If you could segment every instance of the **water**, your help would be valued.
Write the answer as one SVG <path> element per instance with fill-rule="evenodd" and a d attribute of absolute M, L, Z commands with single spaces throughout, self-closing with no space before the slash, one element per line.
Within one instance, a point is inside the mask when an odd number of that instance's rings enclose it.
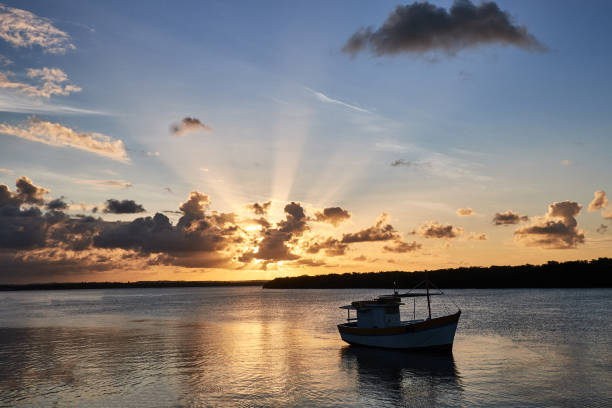
<path fill-rule="evenodd" d="M 402 406 L 419 407 L 442 406 L 508 406 L 541 407 L 612 406 L 612 290 L 451 290 L 445 299 L 454 301 L 463 309 L 452 355 L 420 354 L 348 347 L 340 339 L 335 326 L 347 316 L 337 306 L 385 292 L 376 290 L 265 290 L 254 287 L 231 288 L 119 289 L 107 290 L 0 293 L 0 406 L 131 406 L 154 407 L 181 406 Z M 412 316 L 412 304 L 408 304 L 406 317 Z"/>

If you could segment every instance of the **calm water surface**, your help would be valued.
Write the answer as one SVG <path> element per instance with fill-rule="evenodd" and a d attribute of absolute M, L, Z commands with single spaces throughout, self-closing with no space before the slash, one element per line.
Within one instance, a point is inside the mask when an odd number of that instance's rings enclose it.
<path fill-rule="evenodd" d="M 131 406 L 154 407 L 179 406 L 388 406 L 543 407 L 612 406 L 612 290 L 448 290 L 449 296 L 436 298 L 435 311 L 453 310 L 452 300 L 463 309 L 452 355 L 444 356 L 347 347 L 340 339 L 335 326 L 347 316 L 337 307 L 354 300 L 389 292 L 376 290 L 265 290 L 255 287 L 227 288 L 130 289 L 0 293 L 0 406 Z M 405 316 L 412 315 L 413 304 L 408 304 Z"/>

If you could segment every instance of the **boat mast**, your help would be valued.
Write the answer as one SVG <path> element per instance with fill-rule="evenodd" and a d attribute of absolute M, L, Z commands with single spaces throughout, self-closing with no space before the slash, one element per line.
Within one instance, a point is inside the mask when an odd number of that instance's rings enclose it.
<path fill-rule="evenodd" d="M 428 314 L 430 320 L 431 318 L 431 310 L 430 301 L 429 284 L 428 273 L 427 271 L 425 272 L 426 278 L 425 276 L 426 286 L 427 303 L 428 309 Z"/>

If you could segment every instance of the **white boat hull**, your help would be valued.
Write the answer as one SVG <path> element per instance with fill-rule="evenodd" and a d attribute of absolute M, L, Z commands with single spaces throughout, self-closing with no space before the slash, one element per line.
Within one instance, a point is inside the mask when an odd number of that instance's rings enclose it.
<path fill-rule="evenodd" d="M 452 347 L 460 313 L 411 325 L 405 325 L 396 328 L 374 329 L 360 329 L 350 324 L 337 325 L 342 339 L 350 344 L 393 349 L 413 349 L 450 350 Z"/>

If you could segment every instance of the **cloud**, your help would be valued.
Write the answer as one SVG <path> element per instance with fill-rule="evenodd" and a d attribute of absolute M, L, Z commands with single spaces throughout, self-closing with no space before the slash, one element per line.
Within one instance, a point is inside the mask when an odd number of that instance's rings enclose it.
<path fill-rule="evenodd" d="M 353 105 L 347 103 L 336 99 L 331 98 L 326 95 L 322 93 L 309 88 L 305 88 L 310 92 L 320 101 L 326 103 L 330 104 L 334 104 L 346 107 L 352 110 L 357 111 L 363 113 L 371 113 L 371 112 L 363 108 Z"/>
<path fill-rule="evenodd" d="M 47 203 L 48 212 L 41 211 L 47 189 L 37 186 L 25 176 L 17 179 L 15 191 L 11 191 L 6 185 L 0 185 L 0 280 L 9 281 L 20 279 L 15 273 L 22 273 L 30 268 L 37 268 L 37 274 L 44 277 L 48 273 L 44 280 L 55 280 L 54 276 L 64 275 L 67 270 L 93 270 L 124 269 L 130 265 L 137 265 L 140 271 L 150 265 L 171 265 L 191 268 L 232 267 L 232 253 L 242 241 L 240 228 L 235 224 L 236 216 L 231 213 L 206 212 L 209 197 L 199 192 L 192 192 L 188 200 L 179 207 L 183 215 L 175 225 L 171 224 L 166 216 L 159 213 L 152 217 L 141 217 L 129 222 L 120 221 L 109 222 L 99 218 L 81 215 L 70 217 L 61 211 L 65 204 L 61 198 L 52 200 Z M 116 203 L 111 201 L 106 204 L 115 212 L 125 212 L 129 206 L 131 210 L 140 210 L 139 205 L 126 200 Z"/>
<path fill-rule="evenodd" d="M 213 130 L 210 127 L 201 122 L 199 119 L 191 117 L 184 117 L 180 123 L 171 125 L 170 129 L 172 134 L 177 135 L 182 135 L 188 133 L 200 131 L 209 132 Z"/>
<path fill-rule="evenodd" d="M 6 41 L 14 47 L 19 47 L 30 48 L 34 46 L 40 46 L 45 52 L 55 54 L 64 54 L 66 51 L 75 49 L 68 34 L 52 25 L 48 19 L 39 17 L 32 13 L 24 10 L 13 8 L 0 4 L 0 38 Z"/>
<path fill-rule="evenodd" d="M 526 221 L 530 218 L 527 216 L 522 216 L 510 210 L 505 211 L 507 212 L 500 213 L 496 213 L 493 218 L 492 221 L 494 225 L 510 225 L 517 224 L 524 221 Z"/>
<path fill-rule="evenodd" d="M 87 179 L 75 180 L 79 184 L 86 184 L 101 188 L 129 188 L 133 186 L 132 183 L 122 180 L 107 180 Z"/>
<path fill-rule="evenodd" d="M 0 173 L 13 174 L 14 172 L 12 170 L 8 169 L 0 168 Z"/>
<path fill-rule="evenodd" d="M 601 234 L 605 234 L 607 232 L 608 228 L 608 226 L 604 224 L 600 224 L 596 231 Z"/>
<path fill-rule="evenodd" d="M 397 240 L 394 246 L 386 245 L 383 247 L 383 251 L 388 252 L 399 253 L 403 253 L 412 252 L 422 248 L 422 244 L 420 244 L 415 241 L 410 243 Z"/>
<path fill-rule="evenodd" d="M 45 199 L 44 196 L 50 192 L 50 190 L 36 185 L 26 176 L 21 176 L 16 181 L 16 190 L 13 194 L 5 184 L 0 185 L 0 206 L 9 206 L 18 208 L 23 204 L 27 204 L 40 205 L 44 204 Z"/>
<path fill-rule="evenodd" d="M 309 242 L 306 246 L 306 252 L 313 254 L 319 253 L 319 251 L 324 250 L 326 256 L 337 256 L 344 255 L 348 248 L 348 244 L 344 243 L 337 239 L 331 237 L 321 241 Z"/>
<path fill-rule="evenodd" d="M 343 234 L 342 243 L 370 242 L 377 241 L 384 241 L 399 239 L 399 234 L 393 227 L 393 226 L 387 223 L 388 217 L 387 213 L 382 213 L 374 226 L 365 229 L 354 233 L 349 233 Z"/>
<path fill-rule="evenodd" d="M 455 180 L 462 179 L 470 179 L 480 181 L 487 181 L 491 179 L 489 176 L 480 174 L 475 170 L 481 165 L 471 160 L 469 161 L 453 157 L 437 152 L 425 152 L 426 154 L 421 161 L 411 161 L 403 159 L 397 159 L 391 163 L 391 167 L 406 167 L 425 172 L 431 175 Z"/>
<path fill-rule="evenodd" d="M 416 162 L 404 160 L 405 159 L 398 159 L 394 161 L 391 164 L 392 167 L 397 167 L 402 166 L 409 167 L 413 167 L 418 165 Z"/>
<path fill-rule="evenodd" d="M 111 159 L 123 162 L 129 162 L 129 158 L 126 152 L 123 142 L 120 140 L 114 140 L 108 136 L 98 133 L 80 133 L 68 127 L 55 123 L 40 120 L 34 117 L 29 117 L 27 122 L 19 126 L 14 126 L 3 123 L 0 124 L 0 133 L 6 134 L 33 141 L 53 146 L 64 147 L 70 147 L 89 152 Z"/>
<path fill-rule="evenodd" d="M 265 219 L 259 224 L 262 225 L 261 238 L 258 242 L 257 249 L 245 251 L 238 259 L 241 262 L 249 262 L 255 259 L 265 261 L 263 267 L 265 268 L 268 263 L 289 260 L 299 259 L 300 256 L 292 252 L 292 248 L 287 244 L 291 241 L 301 236 L 309 228 L 307 224 L 307 218 L 303 208 L 300 203 L 292 202 L 284 206 L 285 219 L 278 222 L 276 228 L 270 228 L 270 223 Z"/>
<path fill-rule="evenodd" d="M 291 233 L 283 232 L 277 229 L 273 229 L 264 232 L 263 238 L 259 244 L 259 249 L 257 253 L 244 254 L 240 261 L 244 261 L 249 259 L 249 257 L 267 261 L 279 261 L 300 259 L 299 255 L 292 253 L 290 248 L 285 244 L 291 239 Z"/>
<path fill-rule="evenodd" d="M 206 209 L 210 204 L 210 200 L 209 196 L 197 191 L 191 192 L 188 200 L 179 206 L 179 210 L 183 213 L 187 220 L 198 219 L 203 218 Z"/>
<path fill-rule="evenodd" d="M 471 208 L 460 208 L 455 212 L 460 216 L 469 216 L 475 214 L 474 210 Z"/>
<path fill-rule="evenodd" d="M 339 207 L 329 207 L 315 213 L 315 219 L 316 221 L 329 223 L 336 227 L 341 223 L 351 217 L 350 212 Z"/>
<path fill-rule="evenodd" d="M 280 231 L 288 233 L 296 234 L 300 234 L 309 228 L 306 223 L 307 219 L 303 208 L 300 203 L 291 202 L 285 206 L 284 210 L 286 214 L 286 220 L 279 222 L 278 224 Z"/>
<path fill-rule="evenodd" d="M 255 203 L 247 204 L 246 208 L 252 211 L 257 215 L 266 215 L 271 205 L 271 201 L 267 201 L 267 202 L 260 203 L 256 202 Z"/>
<path fill-rule="evenodd" d="M 51 103 L 39 98 L 34 98 L 16 93 L 11 93 L 8 95 L 4 93 L 0 93 L 0 112 L 9 112 L 29 114 L 37 113 L 44 114 L 79 115 L 109 115 L 108 112 L 99 111 L 62 105 Z"/>
<path fill-rule="evenodd" d="M 50 190 L 37 186 L 26 176 L 23 176 L 17 179 L 16 184 L 17 191 L 16 196 L 17 199 L 26 204 L 44 204 L 44 195 L 49 193 Z"/>
<path fill-rule="evenodd" d="M 483 241 L 488 239 L 488 237 L 486 233 L 478 233 L 472 232 L 465 238 L 468 240 L 474 240 Z"/>
<path fill-rule="evenodd" d="M 418 229 L 412 233 L 414 233 L 422 236 L 425 238 L 440 238 L 451 239 L 457 237 L 463 233 L 463 229 L 459 227 L 455 227 L 449 224 L 443 225 L 435 221 L 431 221 L 420 225 Z"/>
<path fill-rule="evenodd" d="M 594 198 L 590 203 L 588 207 L 588 211 L 591 212 L 605 209 L 609 206 L 609 202 L 607 198 L 606 193 L 603 191 L 599 190 L 594 192 Z"/>
<path fill-rule="evenodd" d="M 142 205 L 138 204 L 133 200 L 124 200 L 108 199 L 103 210 L 104 213 L 121 214 L 130 214 L 144 212 L 146 211 Z"/>
<path fill-rule="evenodd" d="M 65 210 L 69 208 L 69 206 L 64 200 L 63 202 L 63 197 L 55 199 L 54 199 L 50 201 L 46 204 L 46 209 L 51 210 L 59 211 L 60 210 Z"/>
<path fill-rule="evenodd" d="M 82 91 L 82 88 L 71 84 L 61 84 L 67 80 L 67 76 L 63 71 L 57 68 L 45 68 L 41 69 L 28 69 L 28 77 L 34 79 L 38 79 L 40 85 L 34 85 L 24 82 L 11 81 L 5 73 L 0 73 L 0 88 L 8 89 L 12 89 L 29 96 L 43 97 L 47 99 L 54 95 L 59 95 L 66 96 L 72 93 Z M 45 70 L 50 71 L 45 73 Z"/>
<path fill-rule="evenodd" d="M 271 264 L 291 266 L 330 266 L 324 260 L 312 258 L 312 254 L 322 253 L 327 257 L 346 256 L 351 245 L 360 242 L 384 242 L 383 252 L 405 253 L 417 250 L 422 246 L 416 242 L 402 242 L 400 234 L 387 221 L 387 215 L 383 214 L 373 226 L 353 233 L 344 233 L 341 238 L 328 236 L 312 236 L 310 223 L 317 221 L 315 216 L 309 216 L 301 202 L 288 202 L 284 208 L 284 217 L 275 223 L 262 215 L 258 219 L 210 210 L 210 196 L 198 191 L 192 191 L 173 213 L 180 217 L 175 223 L 162 213 L 136 218 L 131 221 L 110 221 L 90 215 L 69 215 L 63 211 L 85 211 L 91 207 L 84 204 L 68 206 L 63 197 L 47 199 L 48 189 L 37 185 L 26 177 L 20 177 L 13 192 L 5 185 L 0 185 L 0 281 L 14 281 L 36 275 L 39 281 L 56 281 L 63 278 L 80 279 L 76 273 L 88 274 L 94 271 L 144 271 L 148 268 L 166 266 L 185 268 L 265 269 Z M 99 214 L 128 214 L 144 211 L 144 206 L 131 200 L 108 199 Z M 343 213 L 335 210 L 327 213 L 327 218 Z M 87 180 L 97 184 L 105 180 Z"/>
<path fill-rule="evenodd" d="M 484 2 L 476 6 L 468 0 L 455 0 L 449 11 L 428 2 L 417 2 L 403 6 L 397 6 L 378 30 L 371 27 L 362 27 L 349 38 L 342 51 L 353 56 L 362 51 L 368 50 L 377 56 L 390 55 L 402 53 L 413 53 L 422 54 L 431 51 L 442 51 L 451 56 L 463 49 L 489 44 L 513 45 L 527 50 L 544 50 L 543 46 L 528 32 L 526 27 L 514 24 L 509 14 L 501 10 L 495 2 Z"/>
<path fill-rule="evenodd" d="M 312 259 L 308 258 L 303 258 L 296 261 L 295 260 L 295 264 L 305 266 L 316 267 L 325 266 L 327 265 L 325 261 Z"/>
<path fill-rule="evenodd" d="M 561 202 L 556 202 L 550 205 L 548 212 L 545 216 L 538 219 L 531 225 L 519 228 L 514 233 L 515 239 L 527 246 L 537 246 L 549 249 L 569 249 L 577 247 L 578 244 L 584 243 L 585 239 L 583 231 L 578 230 L 576 217 L 580 212 L 582 206 L 576 202 L 565 201 Z"/>

